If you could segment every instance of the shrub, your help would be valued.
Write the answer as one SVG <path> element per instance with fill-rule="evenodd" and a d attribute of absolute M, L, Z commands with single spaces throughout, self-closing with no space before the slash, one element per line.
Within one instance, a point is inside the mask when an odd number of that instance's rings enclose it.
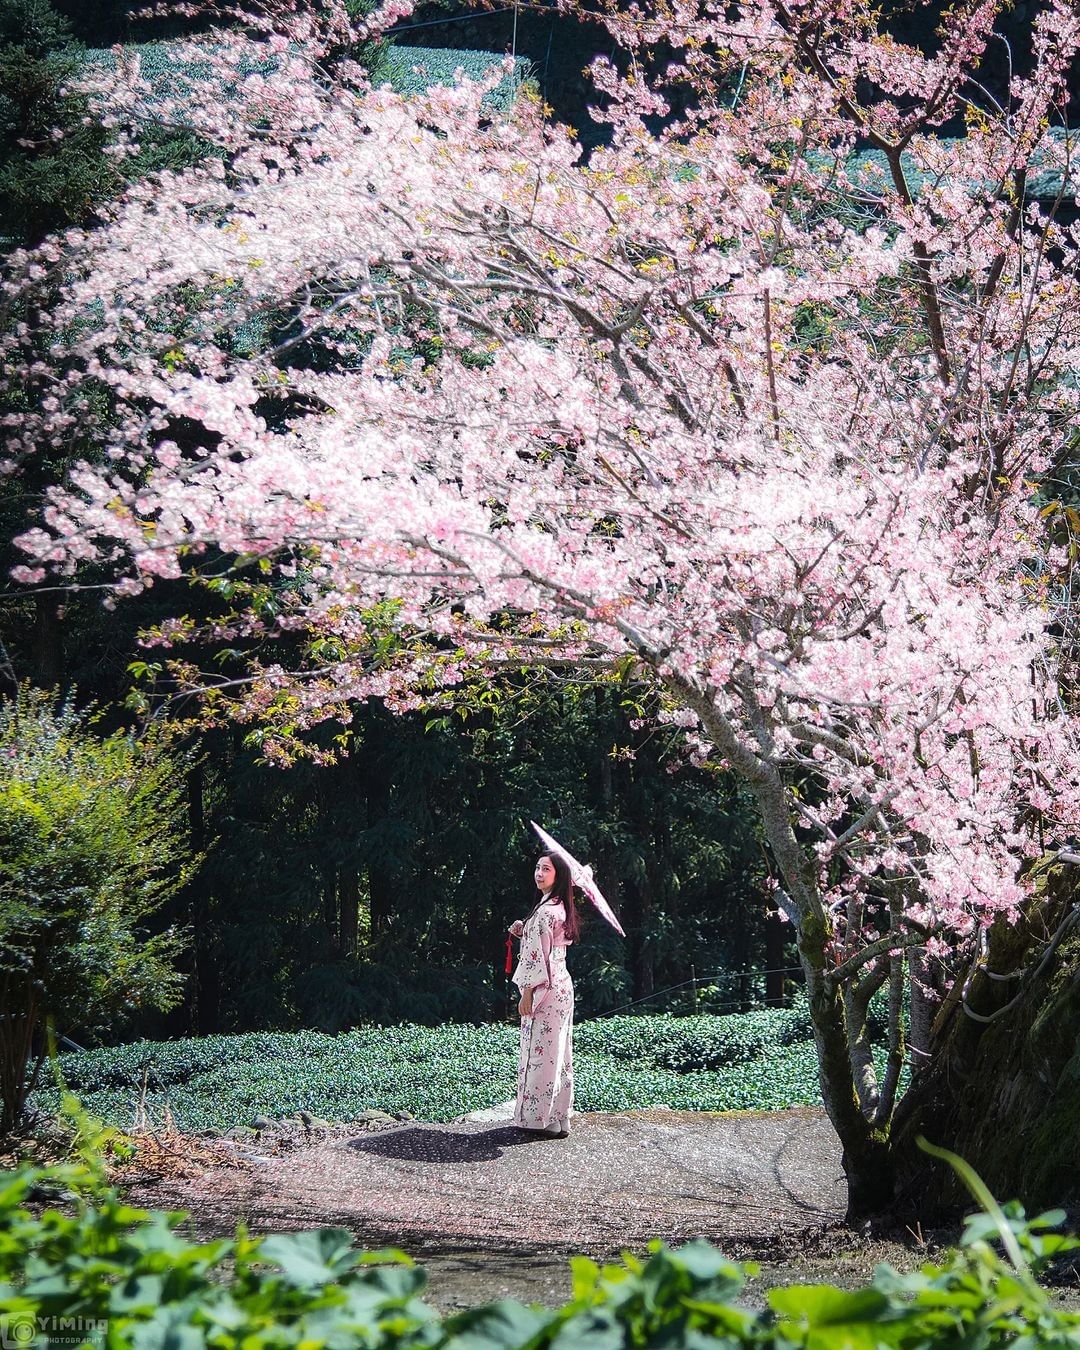
<path fill-rule="evenodd" d="M 224 1128 L 258 1115 L 283 1116 L 305 1109 L 323 1118 L 347 1121 L 367 1109 L 405 1110 L 429 1120 L 446 1120 L 513 1094 L 516 1071 L 516 1033 L 510 1026 L 481 1027 L 468 1026 L 366 1028 L 336 1036 L 310 1031 L 295 1033 L 255 1033 L 158 1043 L 142 1042 L 112 1048 L 63 1054 L 59 1061 L 66 1081 L 97 1113 L 116 1125 L 128 1125 L 145 1086 L 146 1102 L 152 1115 L 167 1105 L 180 1126 L 187 1129 Z M 59 1101 L 53 1090 L 35 1094 L 35 1106 L 48 1112 Z"/>
<path fill-rule="evenodd" d="M 382 51 L 372 67 L 371 76 L 374 83 L 389 83 L 395 91 L 404 94 L 416 94 L 436 85 L 452 85 L 459 70 L 469 79 L 479 81 L 508 59 L 500 52 L 389 45 Z M 521 86 L 532 74 L 531 62 L 519 57 L 514 59 L 512 71 L 505 75 L 489 96 L 490 105 L 500 111 L 511 106 Z"/>
<path fill-rule="evenodd" d="M 647 1017 L 633 1016 L 613 1017 L 586 1024 L 577 1031 L 575 1045 L 586 1051 L 634 1061 L 683 1073 L 695 1070 L 718 1069 L 752 1060 L 770 1049 L 810 1039 L 811 1031 L 808 1011 L 804 1001 L 791 1009 L 768 1009 L 739 1014 L 674 1017 L 669 1014 Z"/>
<path fill-rule="evenodd" d="M 67 1084 L 112 1124 L 127 1126 L 143 1090 L 152 1114 L 167 1105 L 180 1125 L 187 1129 L 222 1128 L 249 1120 L 255 1113 L 281 1117 L 305 1109 L 325 1119 L 348 1120 L 366 1109 L 406 1110 L 426 1120 L 448 1120 L 513 1096 L 516 1076 L 517 1029 L 513 1024 L 366 1027 L 335 1036 L 313 1031 L 218 1036 L 169 1042 L 142 1042 L 60 1056 Z M 576 1105 L 582 1111 L 617 1111 L 661 1104 L 684 1110 L 771 1110 L 820 1102 L 814 1049 L 805 1032 L 804 1008 L 732 1016 L 614 1018 L 581 1024 L 575 1031 Z M 45 1110 L 56 1105 L 55 1093 L 41 1092 L 35 1100 Z"/>
<path fill-rule="evenodd" d="M 171 930 L 151 936 L 146 925 L 157 909 L 185 883 L 192 863 L 188 855 L 182 761 L 157 744 L 120 734 L 97 736 L 89 718 L 48 692 L 26 688 L 0 706 L 0 1134 L 14 1127 L 42 1060 L 42 1028 L 49 1019 L 60 1033 L 77 1026 L 101 1029 L 141 1007 L 168 1008 L 179 998 L 179 978 L 173 967 L 181 937 Z M 41 1046 L 35 1066 L 29 1067 L 35 1037 Z"/>
<path fill-rule="evenodd" d="M 418 1299 L 425 1276 L 398 1252 L 362 1253 L 353 1249 L 350 1233 L 337 1229 L 251 1240 L 242 1231 L 233 1239 L 200 1244 L 186 1240 L 177 1231 L 182 1216 L 131 1209 L 110 1189 L 101 1190 L 85 1168 L 68 1167 L 37 1171 L 28 1168 L 0 1179 L 0 1309 L 7 1344 L 27 1344 L 24 1328 L 55 1334 L 65 1318 L 84 1343 L 120 1346 L 153 1344 L 283 1346 L 323 1344 L 331 1333 L 336 1344 L 377 1347 L 434 1345 L 441 1339 L 435 1313 Z M 74 1196 L 73 1213 L 51 1208 L 36 1216 L 25 1206 L 33 1193 L 59 1186 Z"/>

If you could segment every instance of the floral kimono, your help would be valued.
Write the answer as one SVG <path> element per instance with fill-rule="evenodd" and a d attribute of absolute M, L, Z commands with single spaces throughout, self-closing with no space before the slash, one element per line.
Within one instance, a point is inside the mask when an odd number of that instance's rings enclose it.
<path fill-rule="evenodd" d="M 521 992 L 533 986 L 533 1015 L 521 1020 L 519 1069 L 514 1124 L 525 1128 L 568 1133 L 573 1096 L 572 1050 L 574 995 L 572 982 L 566 967 L 565 912 L 562 902 L 543 902 L 527 920 L 522 933 L 519 960 L 512 979 Z"/>

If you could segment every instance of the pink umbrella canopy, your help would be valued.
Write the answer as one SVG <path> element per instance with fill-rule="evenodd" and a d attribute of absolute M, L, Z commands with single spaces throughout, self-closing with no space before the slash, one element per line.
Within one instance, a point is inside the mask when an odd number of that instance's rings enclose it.
<path fill-rule="evenodd" d="M 557 853 L 568 865 L 573 883 L 584 892 L 604 919 L 622 936 L 626 936 L 620 923 L 594 880 L 591 867 L 581 863 L 549 833 L 533 821 L 530 823 L 544 845 L 551 853 Z"/>

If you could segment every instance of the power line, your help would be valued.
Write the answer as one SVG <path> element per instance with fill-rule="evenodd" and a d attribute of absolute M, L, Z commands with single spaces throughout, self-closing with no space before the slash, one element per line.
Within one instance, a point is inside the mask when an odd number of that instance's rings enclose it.
<path fill-rule="evenodd" d="M 508 12 L 512 9 L 516 9 L 515 5 L 508 5 L 496 9 L 480 12 L 472 12 L 462 15 L 419 22 L 406 25 L 399 25 L 386 30 L 385 36 L 392 36 L 398 33 L 431 26 L 446 25 L 458 22 L 464 22 L 494 14 Z"/>
<path fill-rule="evenodd" d="M 616 1014 L 669 993 L 715 979 L 745 979 L 773 974 L 792 975 L 803 973 L 801 966 L 780 968 L 767 968 L 740 972 L 722 971 L 707 973 L 657 991 L 609 1010 L 581 1019 L 582 1023 L 616 1015 Z M 740 999 L 713 1006 L 721 1009 L 742 1010 L 746 1000 Z"/>

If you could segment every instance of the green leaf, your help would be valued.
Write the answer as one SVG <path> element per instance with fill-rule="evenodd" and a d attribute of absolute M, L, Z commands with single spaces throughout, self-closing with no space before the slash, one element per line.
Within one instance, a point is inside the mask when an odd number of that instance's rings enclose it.
<path fill-rule="evenodd" d="M 444 1322 L 444 1329 L 449 1333 L 454 1350 L 511 1350 L 528 1345 L 551 1320 L 551 1315 L 524 1306 L 512 1300 L 501 1300 L 451 1317 Z"/>
<path fill-rule="evenodd" d="M 260 1248 L 260 1258 L 278 1265 L 287 1281 L 300 1288 L 308 1288 L 329 1283 L 356 1264 L 356 1256 L 352 1244 L 352 1235 L 345 1229 L 327 1227 L 309 1232 L 270 1236 L 263 1241 Z"/>
<path fill-rule="evenodd" d="M 135 1309 L 141 1308 L 152 1309 L 160 1303 L 164 1287 L 163 1276 L 156 1274 L 135 1274 L 112 1289 L 109 1301 L 110 1312 L 129 1313 Z"/>
<path fill-rule="evenodd" d="M 600 1267 L 596 1262 L 586 1256 L 576 1255 L 570 1258 L 572 1294 L 575 1301 L 582 1300 L 591 1295 L 597 1287 L 600 1276 Z"/>
<path fill-rule="evenodd" d="M 701 1315 L 715 1331 L 726 1331 L 742 1339 L 748 1338 L 757 1320 L 757 1315 L 729 1305 L 709 1300 L 684 1298 L 680 1301 L 684 1307 Z"/>
<path fill-rule="evenodd" d="M 1028 1227 L 1033 1230 L 1048 1228 L 1055 1229 L 1061 1227 L 1067 1220 L 1066 1210 L 1061 1209 L 1054 1209 L 1045 1212 L 1029 1220 Z"/>
<path fill-rule="evenodd" d="M 626 1330 L 617 1317 L 615 1308 L 589 1308 L 575 1314 L 563 1323 L 549 1343 L 550 1350 L 604 1350 L 622 1350 L 626 1343 Z"/>
<path fill-rule="evenodd" d="M 673 1256 L 680 1266 L 696 1279 L 705 1282 L 717 1282 L 734 1290 L 741 1288 L 744 1282 L 740 1267 L 726 1258 L 714 1246 L 700 1239 L 674 1250 Z"/>
<path fill-rule="evenodd" d="M 130 1324 L 129 1336 L 132 1350 L 202 1350 L 206 1343 L 205 1333 L 202 1328 L 191 1323 L 192 1307 L 182 1303 L 167 1305 L 158 1309 L 149 1321 Z"/>
<path fill-rule="evenodd" d="M 768 1304 L 777 1313 L 807 1327 L 826 1327 L 873 1321 L 892 1309 L 889 1300 L 880 1290 L 873 1288 L 850 1292 L 826 1285 L 794 1285 L 771 1290 L 768 1295 Z"/>

